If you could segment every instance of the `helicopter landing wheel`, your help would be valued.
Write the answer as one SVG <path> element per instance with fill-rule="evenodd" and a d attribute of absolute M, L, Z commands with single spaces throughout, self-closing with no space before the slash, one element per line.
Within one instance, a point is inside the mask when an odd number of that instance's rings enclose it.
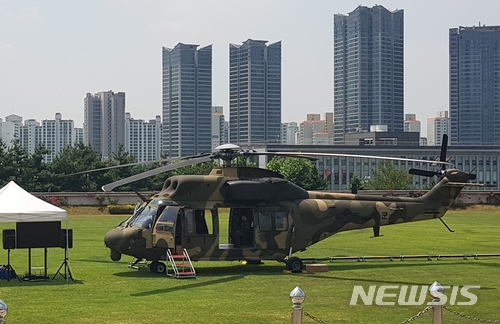
<path fill-rule="evenodd" d="M 162 262 L 157 261 L 153 261 L 150 265 L 150 271 L 154 273 L 158 273 L 161 274 L 165 273 L 166 269 L 166 265 Z"/>
<path fill-rule="evenodd" d="M 121 253 L 119 251 L 115 250 L 111 250 L 110 255 L 111 260 L 114 261 L 120 261 L 121 257 Z"/>
<path fill-rule="evenodd" d="M 287 270 L 291 270 L 292 272 L 297 271 L 297 272 L 302 270 L 303 268 L 303 262 L 300 258 L 296 257 L 291 257 L 287 259 L 286 264 L 286 268 Z"/>

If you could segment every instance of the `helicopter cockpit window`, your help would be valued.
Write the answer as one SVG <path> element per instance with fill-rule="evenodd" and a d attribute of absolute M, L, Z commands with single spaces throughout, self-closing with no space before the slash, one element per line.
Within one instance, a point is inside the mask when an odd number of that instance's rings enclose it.
<path fill-rule="evenodd" d="M 179 213 L 179 207 L 177 206 L 166 206 L 163 211 L 159 217 L 159 219 L 156 225 L 156 230 L 159 231 L 173 231 L 175 222 L 177 217 Z"/>
<path fill-rule="evenodd" d="M 271 231 L 272 229 L 272 221 L 271 216 L 272 216 L 271 212 L 267 211 L 262 211 L 258 213 L 259 219 L 259 229 L 262 231 Z"/>
<path fill-rule="evenodd" d="M 139 226 L 148 229 L 149 227 L 150 229 L 158 209 L 158 206 L 152 205 L 150 205 L 138 210 L 136 214 L 132 217 L 129 219 L 128 224 L 132 226 Z"/>
<path fill-rule="evenodd" d="M 278 211 L 276 212 L 275 213 L 275 226 L 277 231 L 284 231 L 288 230 L 288 221 L 287 212 L 282 211 Z"/>

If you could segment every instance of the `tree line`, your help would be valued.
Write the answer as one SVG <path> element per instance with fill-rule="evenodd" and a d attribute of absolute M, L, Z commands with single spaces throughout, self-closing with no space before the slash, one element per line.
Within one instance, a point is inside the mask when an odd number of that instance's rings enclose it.
<path fill-rule="evenodd" d="M 15 140 L 9 148 L 3 141 L 0 141 L 0 186 L 3 186 L 12 180 L 29 192 L 91 192 L 100 191 L 102 186 L 108 183 L 160 166 L 159 162 L 148 164 L 143 164 L 94 172 L 71 175 L 80 172 L 136 162 L 136 158 L 132 156 L 122 148 L 108 159 L 103 160 L 101 155 L 95 151 L 88 145 L 80 143 L 73 146 L 69 146 L 62 150 L 54 159 L 52 163 L 44 163 L 44 156 L 50 152 L 42 146 L 38 146 L 32 155 Z M 139 181 L 120 187 L 120 191 L 145 191 L 161 189 L 164 181 L 169 174 L 163 174 Z"/>

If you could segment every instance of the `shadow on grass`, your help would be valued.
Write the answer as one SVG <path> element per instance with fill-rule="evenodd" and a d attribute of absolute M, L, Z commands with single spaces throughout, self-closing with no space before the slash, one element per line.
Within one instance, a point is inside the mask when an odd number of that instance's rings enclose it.
<path fill-rule="evenodd" d="M 348 264 L 344 263 L 342 264 L 328 263 L 329 270 L 338 271 L 358 270 L 386 268 L 402 268 L 409 267 L 407 268 L 420 267 L 427 267 L 442 266 L 464 264 L 464 262 L 428 261 L 416 261 L 418 262 L 412 261 L 374 261 L 356 262 L 352 262 L 352 264 Z"/>
<path fill-rule="evenodd" d="M 176 291 L 183 290 L 208 286 L 224 283 L 226 283 L 237 280 L 242 279 L 245 275 L 239 275 L 241 276 L 236 276 L 217 279 L 209 281 L 197 282 L 179 286 L 160 289 L 156 289 L 154 290 L 131 294 L 129 295 L 136 297 L 141 297 L 159 294 L 171 293 Z M 194 278 L 189 280 L 195 280 Z"/>
<path fill-rule="evenodd" d="M 66 279 L 57 277 L 52 280 L 52 276 L 49 280 L 31 281 L 23 280 L 22 279 L 20 283 L 15 277 L 10 281 L 5 280 L 1 280 L 1 282 L 5 281 L 6 282 L 5 286 L 2 282 L 2 287 L 21 287 L 26 288 L 35 286 L 60 286 L 67 285 L 82 284 L 86 283 L 82 280 L 73 280 L 69 279 L 66 283 Z"/>
<path fill-rule="evenodd" d="M 108 259 L 104 260 L 92 259 L 71 259 L 71 262 L 82 262 L 86 263 L 90 262 L 99 263 L 103 263 L 112 264 L 117 262 L 109 260 Z"/>
<path fill-rule="evenodd" d="M 265 275 L 282 273 L 285 268 L 281 265 L 228 265 L 226 266 L 198 267 L 195 266 L 197 276 L 204 276 L 217 277 L 235 275 L 243 277 L 247 275 Z M 165 278 L 165 274 L 158 274 L 150 272 L 148 268 L 141 268 L 138 270 L 132 270 L 124 272 L 114 273 L 114 276 L 121 277 L 139 277 L 143 278 L 152 277 Z"/>
<path fill-rule="evenodd" d="M 257 265 L 252 265 L 232 264 L 224 265 L 206 266 L 211 261 L 204 261 L 204 266 L 198 267 L 195 263 L 195 268 L 198 276 L 206 276 L 215 277 L 233 275 L 238 275 L 242 276 L 251 275 L 260 275 L 281 274 L 285 269 L 284 264 L 275 263 L 271 265 L 267 264 Z M 421 261 L 399 261 L 395 262 L 375 261 L 345 263 L 326 263 L 330 272 L 336 272 L 357 270 L 380 269 L 413 268 L 418 267 L 429 267 L 452 266 L 463 265 L 464 261 L 453 262 L 445 261 L 427 261 L 423 262 Z M 162 278 L 165 276 L 150 272 L 148 268 L 141 268 L 138 270 L 132 270 L 113 274 L 119 277 L 143 277 L 141 278 L 154 277 Z M 314 277 L 322 277 L 317 272 Z M 325 275 L 325 278 L 334 278 Z M 475 260 L 473 264 L 478 264 Z M 491 264 L 488 266 L 497 266 Z"/>

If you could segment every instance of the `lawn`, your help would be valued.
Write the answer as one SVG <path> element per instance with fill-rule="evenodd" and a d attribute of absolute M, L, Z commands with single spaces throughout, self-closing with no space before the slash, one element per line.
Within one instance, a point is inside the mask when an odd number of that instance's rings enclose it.
<path fill-rule="evenodd" d="M 6 323 L 151 323 L 158 322 L 181 323 L 290 323 L 291 303 L 288 296 L 295 286 L 300 286 L 306 294 L 305 311 L 327 323 L 400 323 L 422 310 L 426 306 L 366 306 L 359 303 L 355 306 L 349 305 L 354 285 L 361 285 L 367 290 L 370 285 L 429 285 L 436 281 L 444 285 L 480 285 L 481 289 L 472 291 L 478 296 L 478 302 L 472 306 L 448 305 L 453 310 L 478 318 L 489 320 L 500 320 L 500 258 L 486 258 L 415 260 L 339 261 L 327 262 L 330 272 L 311 274 L 283 274 L 284 265 L 267 260 L 262 266 L 245 266 L 238 262 L 195 262 L 198 278 L 180 280 L 152 273 L 147 269 L 134 270 L 127 267 L 130 258 L 123 257 L 121 262 L 112 262 L 103 243 L 104 234 L 127 216 L 111 216 L 83 211 L 83 216 L 72 215 L 79 212 L 70 211 L 69 226 L 74 232 L 74 248 L 70 250 L 70 266 L 76 282 L 67 282 L 58 275 L 55 280 L 46 282 L 24 282 L 0 280 L 0 297 L 10 306 Z M 451 234 L 438 220 L 381 227 L 381 237 L 371 238 L 371 229 L 340 233 L 296 255 L 303 258 L 322 258 L 335 256 L 473 254 L 500 253 L 500 209 L 470 209 L 449 212 L 444 219 L 455 232 Z M 12 250 L 11 263 L 21 276 L 27 269 L 27 250 Z M 64 253 L 63 249 L 51 248 L 49 252 L 49 273 L 52 278 L 62 261 Z M 471 323 L 467 319 L 445 312 L 445 323 Z M 33 265 L 41 265 L 43 252 L 36 248 L 33 252 Z M 428 312 L 414 323 L 431 323 L 431 318 Z M 0 253 L 0 263 L 7 263 L 7 251 L 2 249 Z M 1 224 L 0 229 L 13 228 L 16 224 Z M 303 323 L 315 323 L 312 319 L 305 317 Z"/>

